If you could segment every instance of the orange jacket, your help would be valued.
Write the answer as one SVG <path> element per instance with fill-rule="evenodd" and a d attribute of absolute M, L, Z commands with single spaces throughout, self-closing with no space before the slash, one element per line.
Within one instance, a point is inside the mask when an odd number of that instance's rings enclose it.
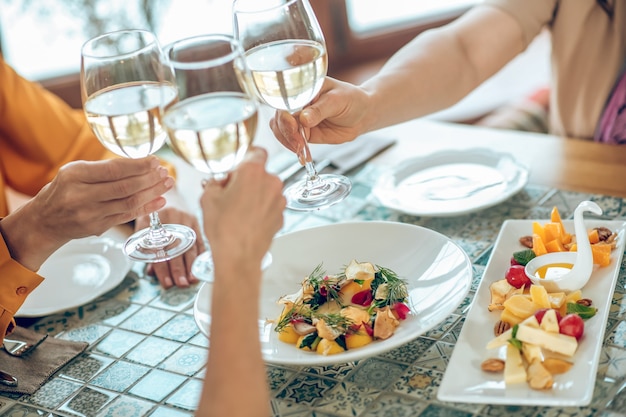
<path fill-rule="evenodd" d="M 113 155 L 103 147 L 90 130 L 82 111 L 71 108 L 63 101 L 40 86 L 21 77 L 0 57 L 0 218 L 7 216 L 6 185 L 26 195 L 34 195 L 46 184 L 52 180 L 61 166 L 73 160 L 99 160 Z M 14 315 L 23 303 L 27 295 L 42 282 L 43 278 L 34 272 L 27 269 L 11 258 L 4 240 L 0 234 L 0 341 L 12 328 Z"/>

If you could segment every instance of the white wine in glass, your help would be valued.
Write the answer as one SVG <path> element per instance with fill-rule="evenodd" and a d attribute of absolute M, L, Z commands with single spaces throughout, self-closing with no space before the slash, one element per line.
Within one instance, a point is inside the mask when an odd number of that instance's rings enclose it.
<path fill-rule="evenodd" d="M 249 95 L 245 84 L 240 81 L 248 76 L 241 48 L 232 36 L 217 35 L 201 35 L 179 40 L 163 48 L 167 64 L 173 69 L 178 87 L 178 98 L 165 110 L 163 121 L 169 134 L 170 144 L 175 153 L 193 167 L 214 180 L 221 181 L 242 161 L 256 134 L 258 122 L 258 105 L 255 98 Z M 192 266 L 192 273 L 201 280 L 212 281 L 212 260 L 210 250 L 197 257 Z M 263 268 L 272 261 L 268 253 L 264 259 Z"/>
<path fill-rule="evenodd" d="M 97 137 L 106 148 L 118 155 L 128 158 L 142 158 L 154 153 L 164 145 L 167 135 L 162 123 L 162 108 L 178 99 L 173 75 L 168 67 L 162 65 L 162 51 L 155 36 L 147 30 L 122 30 L 101 35 L 86 42 L 81 49 L 81 90 L 84 111 L 90 126 Z M 171 224 L 162 225 L 156 212 L 150 214 L 150 226 L 133 234 L 125 244 L 124 251 L 133 260 L 150 263 L 166 261 L 182 254 L 194 244 L 196 237 L 192 229 L 183 225 Z"/>
<path fill-rule="evenodd" d="M 246 52 L 246 62 L 250 71 L 250 76 L 247 81 L 257 97 L 266 104 L 278 110 L 286 111 L 297 117 L 300 111 L 319 93 L 327 72 L 328 60 L 323 34 L 308 0 L 235 0 L 233 4 L 234 30 L 235 36 L 241 43 Z M 341 201 L 350 194 L 351 181 L 343 175 L 329 174 L 319 174 L 315 168 L 304 132 L 301 127 L 303 141 L 296 150 L 297 156 L 306 169 L 306 177 L 286 188 L 285 193 L 288 208 L 300 211 L 316 210 L 328 207 Z"/>

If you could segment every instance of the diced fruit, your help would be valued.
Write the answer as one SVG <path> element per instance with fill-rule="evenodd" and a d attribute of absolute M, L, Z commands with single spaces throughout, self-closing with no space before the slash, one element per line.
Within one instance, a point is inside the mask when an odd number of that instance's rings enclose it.
<path fill-rule="evenodd" d="M 541 226 L 541 224 L 537 222 L 533 222 L 532 227 L 532 236 L 537 235 L 542 241 L 546 241 L 546 238 L 543 226 Z"/>
<path fill-rule="evenodd" d="M 316 349 L 317 353 L 324 355 L 329 355 L 343 352 L 344 350 L 337 342 L 325 339 L 321 339 L 318 344 Z"/>
<path fill-rule="evenodd" d="M 348 350 L 364 346 L 372 342 L 374 338 L 368 334 L 363 328 L 355 333 L 349 334 L 346 335 L 346 346 Z"/>
<path fill-rule="evenodd" d="M 300 338 L 300 334 L 296 333 L 292 325 L 290 324 L 289 324 L 282 329 L 278 335 L 278 339 L 283 342 L 294 344 Z"/>
<path fill-rule="evenodd" d="M 557 358 L 546 358 L 543 363 L 545 368 L 553 375 L 561 374 L 567 372 L 573 365 L 573 363 Z"/>
<path fill-rule="evenodd" d="M 490 284 L 489 288 L 491 296 L 490 303 L 488 307 L 489 311 L 499 310 L 503 309 L 502 303 L 513 294 L 522 292 L 522 289 L 517 289 L 509 284 L 505 279 L 501 279 Z"/>
<path fill-rule="evenodd" d="M 528 383 L 531 388 L 539 390 L 548 389 L 552 387 L 554 383 L 552 376 L 546 369 L 542 363 L 539 359 L 534 359 L 528 367 L 527 376 Z"/>
<path fill-rule="evenodd" d="M 576 338 L 576 340 L 580 340 L 584 332 L 584 321 L 579 315 L 575 314 L 568 314 L 559 321 L 559 325 L 560 333 L 566 335 Z"/>
<path fill-rule="evenodd" d="M 521 317 L 514 314 L 508 309 L 504 309 L 501 313 L 500 320 L 504 322 L 508 323 L 512 326 L 516 324 L 521 323 L 525 318 L 526 317 Z"/>
<path fill-rule="evenodd" d="M 537 234 L 533 234 L 533 250 L 536 256 L 539 256 L 547 253 L 547 250 L 545 246 L 545 241 L 541 236 Z"/>
<path fill-rule="evenodd" d="M 532 301 L 541 308 L 550 308 L 551 306 L 549 296 L 544 286 L 538 285 L 530 285 L 530 293 Z"/>
<path fill-rule="evenodd" d="M 562 242 L 560 238 L 557 238 L 552 240 L 545 243 L 545 247 L 547 251 L 547 252 L 551 253 L 556 252 L 563 252 L 567 251 L 567 250 Z"/>
<path fill-rule="evenodd" d="M 566 298 L 566 294 L 563 292 L 558 292 L 554 293 L 548 293 L 551 308 L 560 308 L 564 303 Z"/>
<path fill-rule="evenodd" d="M 531 284 L 530 280 L 527 276 L 525 272 L 525 267 L 522 265 L 510 265 L 505 274 L 505 278 L 510 285 L 516 288 L 522 288 L 526 286 Z"/>
<path fill-rule="evenodd" d="M 506 300 L 503 304 L 506 310 L 510 310 L 510 312 L 519 317 L 525 318 L 530 316 L 534 314 L 540 307 L 524 295 L 519 294 L 513 296 Z"/>

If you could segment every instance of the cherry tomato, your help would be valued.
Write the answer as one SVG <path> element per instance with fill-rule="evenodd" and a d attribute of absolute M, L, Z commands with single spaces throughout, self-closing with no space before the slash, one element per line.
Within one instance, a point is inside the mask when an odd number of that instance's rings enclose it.
<path fill-rule="evenodd" d="M 575 337 L 578 341 L 581 338 L 584 332 L 584 321 L 578 314 L 572 313 L 566 315 L 559 321 L 559 325 L 560 333 L 563 334 Z"/>
<path fill-rule="evenodd" d="M 534 315 L 540 325 L 545 313 L 549 310 L 551 309 L 547 308 L 543 308 L 541 309 L 536 311 Z M 562 318 L 558 310 L 555 310 L 557 322 L 560 322 Z"/>
<path fill-rule="evenodd" d="M 531 282 L 527 276 L 525 272 L 525 267 L 521 265 L 510 265 L 505 274 L 505 278 L 510 285 L 516 288 L 521 288 L 526 285 L 530 286 Z"/>

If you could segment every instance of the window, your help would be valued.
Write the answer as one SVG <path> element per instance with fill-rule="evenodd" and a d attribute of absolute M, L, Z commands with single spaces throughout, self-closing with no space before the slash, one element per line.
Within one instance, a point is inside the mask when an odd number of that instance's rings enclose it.
<path fill-rule="evenodd" d="M 419 22 L 426 22 L 447 17 L 456 17 L 459 13 L 476 4 L 480 0 L 441 0 L 435 1 L 413 0 L 390 0 L 386 1 L 374 0 L 346 0 L 348 23 L 352 31 L 358 34 L 366 34 L 373 31 L 401 26 L 414 26 Z"/>
<path fill-rule="evenodd" d="M 352 67 L 386 59 L 416 36 L 422 31 L 448 23 L 482 0 L 315 0 L 312 3 L 326 36 L 329 55 L 329 74 L 334 75 Z"/>
<path fill-rule="evenodd" d="M 80 47 L 89 38 L 108 31 L 131 27 L 152 29 L 163 44 L 179 38 L 208 31 L 226 33 L 230 33 L 232 29 L 230 17 L 232 0 L 48 0 L 44 1 L 30 0 L 0 0 L 2 7 L 0 22 L 3 56 L 22 75 L 27 78 L 37 80 L 78 73 L 80 63 Z"/>
<path fill-rule="evenodd" d="M 152 29 L 164 44 L 178 38 L 206 32 L 230 33 L 232 29 L 231 0 L 0 0 L 0 36 L 4 58 L 24 77 L 38 81 L 76 107 L 81 106 L 78 85 L 81 45 L 89 38 L 108 31 L 131 27 Z M 330 59 L 329 75 L 342 69 L 360 66 L 365 63 L 385 59 L 420 32 L 426 29 L 446 23 L 459 15 L 478 0 L 310 0 L 325 33 Z"/>

